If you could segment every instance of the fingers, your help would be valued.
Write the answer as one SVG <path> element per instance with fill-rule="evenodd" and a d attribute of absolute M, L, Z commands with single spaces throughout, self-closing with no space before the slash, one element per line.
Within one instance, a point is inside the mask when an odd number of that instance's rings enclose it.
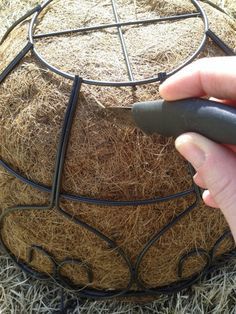
<path fill-rule="evenodd" d="M 230 106 L 236 107 L 236 98 L 235 96 L 234 100 L 221 100 L 222 103 Z"/>
<path fill-rule="evenodd" d="M 204 181 L 198 173 L 196 173 L 193 178 L 195 183 L 201 188 L 206 190 L 203 193 L 202 197 L 206 205 L 215 208 L 219 208 L 219 206 L 211 195 L 209 191 L 208 189 L 207 191 L 207 187 Z"/>
<path fill-rule="evenodd" d="M 200 135 L 193 133 L 188 133 L 180 136 L 176 141 L 176 148 L 194 167 L 197 173 L 197 180 L 201 180 L 201 185 L 208 189 L 209 192 L 205 192 L 203 196 L 205 201 L 209 206 L 218 207 L 222 210 L 230 226 L 236 241 L 236 157 L 234 153 L 227 148 L 213 142 Z"/>
<path fill-rule="evenodd" d="M 205 190 L 202 196 L 204 201 L 206 205 L 214 208 L 219 208 L 219 206 L 215 201 L 214 199 L 211 195 L 209 191 L 210 190 Z"/>
<path fill-rule="evenodd" d="M 220 145 L 209 140 L 200 135 L 192 133 L 181 135 L 176 141 L 176 148 L 193 166 L 197 173 L 194 177 L 195 183 L 205 190 L 203 197 L 204 202 L 209 206 L 221 209 L 229 224 L 236 242 L 236 146 L 228 145 Z M 229 105 L 236 105 L 236 57 L 219 57 L 221 58 L 202 59 L 186 67 L 165 81 L 160 87 L 160 93 L 163 98 L 167 100 L 173 100 L 194 97 L 210 96 L 221 100 L 220 101 Z"/>
<path fill-rule="evenodd" d="M 236 99 L 236 57 L 220 57 L 218 58 L 201 59 L 189 65 L 165 81 L 160 87 L 160 93 L 162 97 L 167 100 L 174 100 L 192 97 L 199 97 L 209 95 L 221 99 Z"/>
<path fill-rule="evenodd" d="M 203 193 L 202 197 L 206 205 L 215 208 L 219 208 L 219 206 L 214 199 L 207 188 L 207 187 L 204 181 L 199 174 L 200 173 L 196 173 L 193 178 L 195 183 L 201 188 L 206 190 Z"/>
<path fill-rule="evenodd" d="M 205 183 L 198 173 L 196 173 L 193 178 L 195 183 L 200 187 L 200 188 L 205 189 L 207 188 Z"/>
<path fill-rule="evenodd" d="M 208 98 L 213 101 L 219 102 L 223 104 L 231 106 L 236 107 L 236 100 L 234 99 L 235 100 L 220 99 L 213 97 Z"/>

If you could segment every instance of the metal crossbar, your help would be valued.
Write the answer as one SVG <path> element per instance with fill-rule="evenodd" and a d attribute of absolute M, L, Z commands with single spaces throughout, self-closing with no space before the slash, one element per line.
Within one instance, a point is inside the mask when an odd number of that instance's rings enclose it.
<path fill-rule="evenodd" d="M 123 22 L 99 25 L 83 27 L 76 29 L 72 29 L 61 31 L 53 32 L 42 34 L 34 34 L 32 38 L 36 39 L 48 37 L 57 36 L 76 33 L 81 33 L 91 31 L 97 31 L 106 29 L 119 27 L 124 26 L 130 26 L 145 25 L 162 22 L 171 21 L 176 21 L 184 19 L 199 17 L 201 16 L 200 13 L 192 13 L 188 14 L 185 14 L 166 17 L 154 18 L 150 19 L 136 20 Z"/>

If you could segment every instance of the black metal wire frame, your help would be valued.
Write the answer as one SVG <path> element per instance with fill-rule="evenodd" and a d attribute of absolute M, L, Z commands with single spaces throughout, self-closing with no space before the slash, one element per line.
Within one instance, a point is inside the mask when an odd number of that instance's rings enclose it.
<path fill-rule="evenodd" d="M 159 82 L 163 80 L 167 77 L 173 74 L 194 60 L 200 53 L 203 49 L 205 45 L 207 37 L 206 33 L 209 28 L 208 23 L 207 16 L 202 8 L 196 0 L 190 0 L 196 8 L 198 12 L 193 13 L 154 19 L 149 19 L 136 21 L 132 21 L 121 23 L 119 19 L 116 2 L 115 0 L 111 0 L 112 9 L 113 9 L 115 23 L 106 25 L 99 25 L 90 27 L 80 28 L 76 30 L 68 30 L 60 32 L 56 32 L 49 34 L 42 34 L 34 35 L 35 27 L 39 15 L 41 11 L 47 7 L 53 0 L 48 0 L 42 5 L 40 10 L 34 15 L 30 24 L 29 31 L 29 41 L 34 45 L 33 50 L 34 53 L 37 57 L 47 68 L 56 73 L 66 78 L 73 80 L 75 75 L 60 70 L 49 63 L 47 61 L 36 49 L 34 40 L 38 38 L 42 38 L 46 37 L 79 32 L 97 31 L 103 29 L 107 29 L 115 27 L 117 28 L 118 33 L 125 62 L 128 74 L 129 81 L 119 82 L 104 81 L 94 80 L 83 78 L 83 83 L 88 84 L 102 86 L 134 86 L 141 85 L 146 83 L 150 83 Z M 140 80 L 135 80 L 132 71 L 132 66 L 130 62 L 128 53 L 125 41 L 122 30 L 122 26 L 143 25 L 156 23 L 166 21 L 171 21 L 189 18 L 199 17 L 199 16 L 203 19 L 204 27 L 203 38 L 197 50 L 182 64 L 180 66 L 169 73 L 158 73 L 156 77 Z"/>
<path fill-rule="evenodd" d="M 1 84 L 29 51 L 33 52 L 37 59 L 50 70 L 68 79 L 73 80 L 73 85 L 62 128 L 58 146 L 52 187 L 48 187 L 27 178 L 7 164 L 4 160 L 0 159 L 0 166 L 13 176 L 34 189 L 50 194 L 50 200 L 48 205 L 42 206 L 29 205 L 25 206 L 17 206 L 5 209 L 0 217 L 0 244 L 16 264 L 25 272 L 36 278 L 46 280 L 52 279 L 60 285 L 77 293 L 81 297 L 97 299 L 109 298 L 121 296 L 125 297 L 167 294 L 173 293 L 189 287 L 203 276 L 209 273 L 215 268 L 220 266 L 227 260 L 235 256 L 235 248 L 220 257 L 216 254 L 219 247 L 226 238 L 232 238 L 230 231 L 226 230 L 213 246 L 209 252 L 202 248 L 196 248 L 181 255 L 177 264 L 177 281 L 172 284 L 149 289 L 140 277 L 140 266 L 149 249 L 169 230 L 197 206 L 201 198 L 201 190 L 192 182 L 192 187 L 185 191 L 163 197 L 157 197 L 152 199 L 120 201 L 106 200 L 61 193 L 61 182 L 70 134 L 81 87 L 82 84 L 91 84 L 103 86 L 133 86 L 162 81 L 167 77 L 173 74 L 194 60 L 203 50 L 208 37 L 228 55 L 234 55 L 234 51 L 209 29 L 207 17 L 199 1 L 191 0 L 198 12 L 194 13 L 146 20 L 120 22 L 115 0 L 111 0 L 115 23 L 95 26 L 83 27 L 77 29 L 45 34 L 34 34 L 38 16 L 53 0 L 49 0 L 33 9 L 13 24 L 3 37 L 1 44 L 14 28 L 27 18 L 34 14 L 31 20 L 29 28 L 29 40 L 24 48 L 6 68 L 0 75 Z M 117 291 L 103 291 L 89 288 L 93 281 L 93 273 L 92 266 L 79 259 L 67 258 L 62 261 L 57 261 L 55 257 L 38 244 L 32 245 L 28 250 L 28 262 L 22 261 L 12 253 L 4 242 L 2 235 L 3 224 L 6 217 L 13 212 L 17 211 L 42 210 L 49 210 L 54 209 L 66 219 L 86 229 L 97 236 L 106 243 L 107 247 L 113 249 L 123 261 L 129 271 L 129 279 L 124 289 Z M 50 65 L 39 53 L 36 49 L 34 40 L 46 37 L 58 36 L 82 32 L 95 31 L 117 27 L 129 79 L 127 82 L 110 82 L 90 80 L 79 76 L 66 73 Z M 193 203 L 183 210 L 151 237 L 139 254 L 134 264 L 124 250 L 120 247 L 110 238 L 92 226 L 68 213 L 59 202 L 64 199 L 73 201 L 114 207 L 119 206 L 133 206 L 155 204 L 184 197 L 189 195 L 195 196 Z M 166 21 L 171 21 L 188 18 L 197 18 L 201 17 L 205 26 L 202 42 L 193 55 L 177 68 L 168 73 L 163 72 L 152 78 L 136 81 L 134 78 L 128 52 L 122 30 L 122 26 L 144 25 Z M 84 270 L 87 276 L 87 286 L 76 285 L 62 275 L 62 269 L 67 265 L 78 265 Z M 202 270 L 185 279 L 183 274 L 186 261 L 194 255 L 204 257 L 205 264 Z M 30 266 L 36 251 L 48 259 L 52 266 L 52 274 L 48 274 L 37 271 Z M 188 164 L 191 176 L 195 173 L 193 168 Z M 131 290 L 134 284 L 138 287 L 138 291 Z"/>

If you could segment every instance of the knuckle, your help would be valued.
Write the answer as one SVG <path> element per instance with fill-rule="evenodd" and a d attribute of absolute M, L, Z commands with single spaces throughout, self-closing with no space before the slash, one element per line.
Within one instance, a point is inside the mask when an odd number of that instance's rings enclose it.
<path fill-rule="evenodd" d="M 224 208 L 230 207 L 234 205 L 236 208 L 236 182 L 230 177 L 226 176 L 216 181 L 212 182 L 212 187 L 210 190 L 211 194 L 218 204 L 222 204 Z"/>

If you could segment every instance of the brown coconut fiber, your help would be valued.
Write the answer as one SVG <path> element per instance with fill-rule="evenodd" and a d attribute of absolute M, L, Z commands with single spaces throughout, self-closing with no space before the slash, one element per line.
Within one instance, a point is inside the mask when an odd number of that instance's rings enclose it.
<path fill-rule="evenodd" d="M 192 189 L 193 183 L 187 164 L 174 149 L 174 140 L 156 135 L 149 137 L 139 130 L 120 126 L 98 114 L 98 107 L 125 106 L 138 101 L 158 99 L 158 85 L 154 83 L 132 88 L 103 87 L 83 85 L 76 111 L 64 168 L 61 192 L 108 200 L 137 200 L 165 196 Z M 0 86 L 0 157 L 23 176 L 46 186 L 52 186 L 57 147 L 66 107 L 68 103 L 73 82 L 47 70 L 30 52 Z M 67 258 L 79 259 L 90 265 L 94 276 L 90 285 L 83 267 L 66 264 L 61 272 L 75 284 L 103 290 L 125 289 L 130 278 L 127 267 L 117 251 L 91 232 L 67 219 L 55 209 L 47 210 L 21 210 L 10 213 L 2 221 L 1 231 L 4 243 L 17 258 L 24 261 L 37 271 L 52 274 L 52 262 L 38 250 L 34 252 L 32 261 L 28 263 L 28 250 L 33 245 L 39 245 L 59 262 Z M 133 264 L 146 243 L 166 224 L 195 201 L 194 194 L 153 205 L 131 206 L 105 206 L 61 200 L 60 205 L 66 212 L 99 230 L 123 249 Z M 196 247 L 210 251 L 216 241 L 228 227 L 221 212 L 207 207 L 200 201 L 195 208 L 152 245 L 140 264 L 139 276 L 145 287 L 153 288 L 178 281 L 177 266 L 179 258 Z M 203 24 L 200 18 L 182 20 L 149 25 L 142 27 L 134 26 L 124 27 L 124 34 L 135 79 L 151 77 L 160 72 L 169 71 L 181 64 L 196 50 L 203 37 Z M 64 71 L 78 74 L 85 78 L 114 81 L 128 81 L 127 73 L 116 28 L 101 31 L 44 38 L 36 41 L 36 48 L 50 63 Z M 84 26 L 115 22 L 109 1 L 70 1 L 54 1 L 40 16 L 37 33 L 42 33 Z M 124 21 L 196 12 L 195 7 L 188 0 L 136 1 L 118 0 L 120 19 Z M 0 209 L 2 213 L 10 207 L 21 205 L 48 205 L 50 194 L 39 191 L 23 183 L 0 167 Z M 207 13 L 212 30 L 232 48 L 236 47 L 236 24 L 233 19 L 207 4 L 200 2 Z M 0 72 L 4 69 L 26 43 L 28 23 L 24 22 L 11 33 L 0 48 Z M 189 257 L 184 265 L 183 278 L 187 278 L 202 269 L 206 261 L 201 254 Z M 209 40 L 201 56 L 219 56 L 225 53 Z M 217 249 L 218 256 L 232 249 L 232 240 L 226 239 Z"/>

